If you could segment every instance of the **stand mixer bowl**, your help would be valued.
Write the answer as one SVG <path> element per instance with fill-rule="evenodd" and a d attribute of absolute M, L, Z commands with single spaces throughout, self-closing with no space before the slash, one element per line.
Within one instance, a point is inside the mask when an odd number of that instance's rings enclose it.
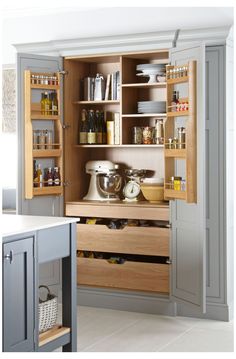
<path fill-rule="evenodd" d="M 111 198 L 116 198 L 118 199 L 117 193 L 120 191 L 122 182 L 122 177 L 118 174 L 100 174 L 97 176 L 98 186 L 101 191 L 108 199 Z"/>

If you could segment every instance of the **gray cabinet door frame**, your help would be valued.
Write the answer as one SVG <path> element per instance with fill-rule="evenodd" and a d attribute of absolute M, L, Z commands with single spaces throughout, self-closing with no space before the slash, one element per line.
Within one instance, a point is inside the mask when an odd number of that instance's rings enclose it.
<path fill-rule="evenodd" d="M 21 240 L 10 242 L 3 245 L 3 329 L 3 350 L 7 352 L 34 351 L 34 346 L 35 305 L 34 300 L 34 276 L 35 272 L 34 261 L 34 237 L 26 237 Z M 11 253 L 12 255 L 12 259 L 4 258 Z"/>
<path fill-rule="evenodd" d="M 190 60 L 197 60 L 197 204 L 189 204 L 184 201 L 179 200 L 171 201 L 171 222 L 172 226 L 171 237 L 171 255 L 172 263 L 170 273 L 171 280 L 170 291 L 172 300 L 184 303 L 205 313 L 206 303 L 206 286 L 205 263 L 205 46 L 196 44 L 187 48 L 175 48 L 171 50 L 171 64 L 176 65 L 186 64 Z M 179 176 L 184 172 L 184 164 L 183 160 L 176 160 L 176 167 Z M 182 97 L 186 96 L 187 88 L 182 88 Z M 179 122 L 179 126 L 184 124 Z M 181 119 L 177 119 L 177 121 L 182 121 Z"/>

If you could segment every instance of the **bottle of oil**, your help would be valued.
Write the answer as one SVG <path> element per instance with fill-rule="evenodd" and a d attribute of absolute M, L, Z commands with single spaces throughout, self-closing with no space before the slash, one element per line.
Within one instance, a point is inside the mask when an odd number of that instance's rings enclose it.
<path fill-rule="evenodd" d="M 87 144 L 88 142 L 88 125 L 87 112 L 84 108 L 82 111 L 82 113 L 80 126 L 79 137 L 79 143 L 82 144 Z"/>

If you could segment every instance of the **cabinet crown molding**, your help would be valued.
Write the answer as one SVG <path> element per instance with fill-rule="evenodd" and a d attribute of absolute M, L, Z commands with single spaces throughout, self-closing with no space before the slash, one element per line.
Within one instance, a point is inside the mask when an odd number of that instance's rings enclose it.
<path fill-rule="evenodd" d="M 175 42 L 177 46 L 192 42 L 204 42 L 206 45 L 219 44 L 225 43 L 230 30 L 230 26 L 223 27 L 198 29 L 193 29 L 175 30 L 159 32 L 152 32 L 100 37 L 80 38 L 60 40 L 52 40 L 44 42 L 13 44 L 18 53 L 21 52 L 54 56 L 62 56 L 66 57 L 99 54 L 126 52 L 145 51 L 161 49 L 167 49 L 172 48 Z"/>
<path fill-rule="evenodd" d="M 188 29 L 180 30 L 177 42 L 177 46 L 180 45 L 184 45 L 188 43 L 197 42 L 204 42 L 206 46 L 207 45 L 218 45 L 225 44 L 228 36 L 230 32 L 230 26 L 226 26 L 222 27 L 209 28 L 197 29 Z"/>

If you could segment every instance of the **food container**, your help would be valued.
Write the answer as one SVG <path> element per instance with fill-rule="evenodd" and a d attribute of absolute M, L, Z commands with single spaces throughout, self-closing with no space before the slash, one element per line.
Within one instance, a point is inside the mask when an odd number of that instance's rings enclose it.
<path fill-rule="evenodd" d="M 141 127 L 136 126 L 132 128 L 132 143 L 135 144 L 142 144 L 143 138 L 143 128 Z"/>
<path fill-rule="evenodd" d="M 143 127 L 143 144 L 152 144 L 153 142 L 153 127 L 152 127 L 147 126 Z"/>

